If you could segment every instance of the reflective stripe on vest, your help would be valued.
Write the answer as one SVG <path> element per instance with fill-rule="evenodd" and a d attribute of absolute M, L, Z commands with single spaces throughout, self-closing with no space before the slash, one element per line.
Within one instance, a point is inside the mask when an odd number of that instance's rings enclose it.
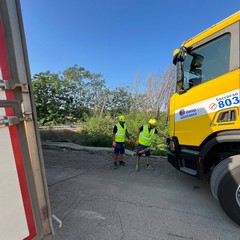
<path fill-rule="evenodd" d="M 117 126 L 117 131 L 115 135 L 115 141 L 118 142 L 125 142 L 125 138 L 126 130 L 127 128 L 125 124 L 124 123 L 124 127 L 120 126 L 122 125 L 118 123 L 116 126 Z"/>
<path fill-rule="evenodd" d="M 149 133 L 148 125 L 144 125 L 143 127 L 143 131 L 139 134 L 139 143 L 142 145 L 146 146 L 150 146 L 151 144 L 151 140 L 153 136 L 155 133 L 155 128 L 150 130 L 150 131 Z"/>

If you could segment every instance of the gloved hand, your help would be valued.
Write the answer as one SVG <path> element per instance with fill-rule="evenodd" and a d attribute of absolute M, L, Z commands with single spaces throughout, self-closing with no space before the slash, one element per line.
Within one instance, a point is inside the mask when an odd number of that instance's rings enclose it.
<path fill-rule="evenodd" d="M 132 143 L 131 142 L 130 138 L 129 140 L 128 138 L 128 144 Z"/>
<path fill-rule="evenodd" d="M 112 144 L 113 147 L 117 147 L 115 146 L 117 145 L 115 141 L 113 141 Z"/>
<path fill-rule="evenodd" d="M 139 141 L 137 139 L 135 143 L 137 147 L 139 145 Z"/>
<path fill-rule="evenodd" d="M 167 136 L 165 136 L 164 143 L 167 145 L 171 144 L 170 143 L 170 141 L 171 137 Z"/>

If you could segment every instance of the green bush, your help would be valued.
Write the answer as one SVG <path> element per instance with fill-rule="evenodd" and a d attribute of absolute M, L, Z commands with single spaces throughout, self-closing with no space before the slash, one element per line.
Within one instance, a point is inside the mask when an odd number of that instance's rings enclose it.
<path fill-rule="evenodd" d="M 105 147 L 110 147 L 111 145 L 111 138 L 109 135 L 103 134 L 100 132 L 91 132 L 84 130 L 79 133 L 77 138 L 75 141 L 76 144 L 87 146 Z"/>
<path fill-rule="evenodd" d="M 75 131 L 74 129 L 70 129 L 55 130 L 50 128 L 49 130 L 41 130 L 40 132 L 42 141 L 67 141 L 86 146 L 107 147 L 111 147 L 112 139 L 112 133 L 114 125 L 118 123 L 118 118 L 113 118 L 109 115 L 98 117 L 97 115 L 88 118 L 83 122 L 79 124 L 81 131 Z M 125 115 L 127 128 L 130 136 L 131 141 L 130 145 L 126 144 L 126 149 L 135 151 L 136 149 L 135 143 L 136 139 L 137 131 L 142 125 L 147 124 L 150 117 L 147 115 L 142 116 L 142 114 L 130 113 Z M 156 135 L 152 139 L 151 154 L 156 155 L 167 155 L 166 147 L 164 142 L 164 138 L 159 137 Z M 166 135 L 169 135 L 169 127 L 165 125 L 163 120 L 165 116 L 161 115 L 157 122 L 157 130 Z"/>

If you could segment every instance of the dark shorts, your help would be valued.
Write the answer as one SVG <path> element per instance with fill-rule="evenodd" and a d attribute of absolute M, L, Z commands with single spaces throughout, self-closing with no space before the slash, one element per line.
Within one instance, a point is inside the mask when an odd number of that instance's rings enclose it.
<path fill-rule="evenodd" d="M 114 149 L 114 154 L 117 155 L 119 154 L 122 155 L 125 153 L 125 144 L 123 143 L 117 143 L 116 147 Z"/>
<path fill-rule="evenodd" d="M 145 154 L 146 156 L 150 156 L 150 147 L 148 146 L 146 146 L 139 144 L 137 148 L 137 149 L 136 155 L 138 156 L 142 156 L 142 154 Z M 142 151 L 145 150 L 147 150 L 141 153 L 138 152 Z"/>

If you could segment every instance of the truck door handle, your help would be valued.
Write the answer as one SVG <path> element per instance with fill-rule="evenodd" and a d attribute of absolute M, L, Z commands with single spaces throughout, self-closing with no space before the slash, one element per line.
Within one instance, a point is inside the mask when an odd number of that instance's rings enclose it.
<path fill-rule="evenodd" d="M 15 125 L 19 123 L 19 118 L 16 116 L 3 116 L 5 117 L 0 117 L 0 127 L 4 126 L 8 126 Z"/>

